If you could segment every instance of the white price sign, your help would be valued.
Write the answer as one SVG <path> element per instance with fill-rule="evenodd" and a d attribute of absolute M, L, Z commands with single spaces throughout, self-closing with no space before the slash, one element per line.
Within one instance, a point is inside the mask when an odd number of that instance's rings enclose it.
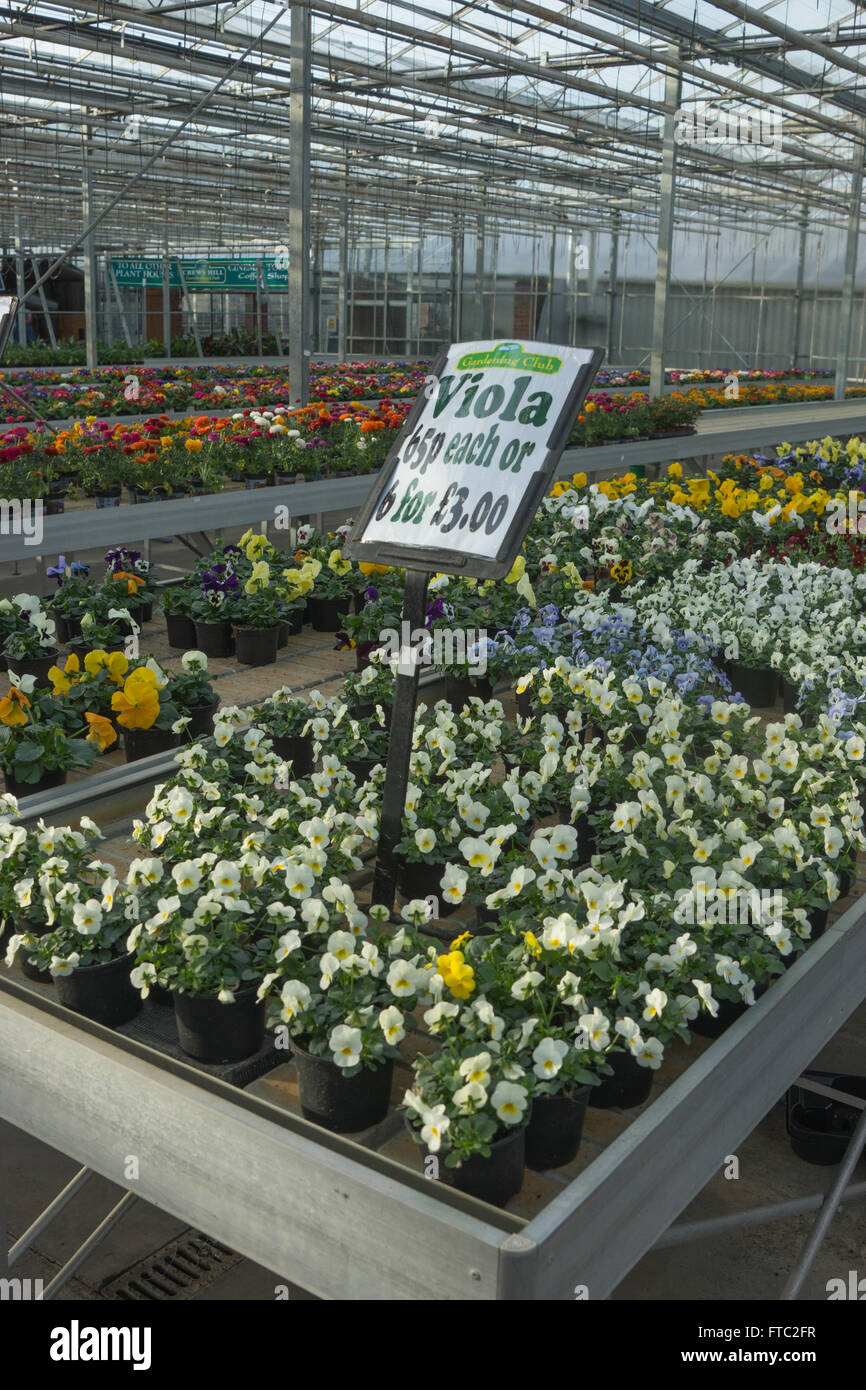
<path fill-rule="evenodd" d="M 492 577 L 507 573 L 548 483 L 603 354 L 599 350 L 513 342 L 477 342 L 452 345 L 436 362 L 345 548 L 353 558 Z"/>

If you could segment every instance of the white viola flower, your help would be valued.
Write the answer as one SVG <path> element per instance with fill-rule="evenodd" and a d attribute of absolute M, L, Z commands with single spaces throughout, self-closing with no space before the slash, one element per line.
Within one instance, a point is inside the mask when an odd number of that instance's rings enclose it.
<path fill-rule="evenodd" d="M 346 1025 L 339 1025 L 332 1030 L 329 1039 L 329 1044 L 335 1063 L 342 1068 L 354 1067 L 360 1060 L 362 1048 L 362 1034 L 359 1028 Z"/>
<path fill-rule="evenodd" d="M 188 859 L 177 864 L 172 868 L 171 873 L 179 893 L 184 895 L 196 891 L 201 883 L 202 873 L 196 862 Z"/>
<path fill-rule="evenodd" d="M 320 977 L 319 986 L 322 990 L 326 990 L 331 984 L 335 976 L 340 972 L 341 962 L 329 952 L 325 952 L 321 957 L 319 963 Z"/>
<path fill-rule="evenodd" d="M 585 999 L 579 988 L 580 980 L 572 971 L 565 971 L 557 986 L 557 991 L 564 1005 L 571 1008 L 582 1009 L 586 1007 Z"/>
<path fill-rule="evenodd" d="M 288 958 L 289 955 L 300 949 L 301 943 L 301 937 L 298 929 L 293 929 L 279 938 L 278 945 L 274 954 L 274 960 L 279 963 Z"/>
<path fill-rule="evenodd" d="M 447 1021 L 454 1018 L 460 1013 L 459 1005 L 445 1001 L 441 1001 L 425 1012 L 423 1016 L 426 1025 L 430 1032 L 434 1034 L 438 1033 Z"/>
<path fill-rule="evenodd" d="M 224 986 L 224 987 L 220 989 L 217 996 L 218 1002 L 225 1004 L 230 1004 L 235 1002 L 235 995 L 232 990 Z"/>
<path fill-rule="evenodd" d="M 84 936 L 93 936 L 97 934 L 103 922 L 103 912 L 101 902 L 97 899 L 91 899 L 83 903 L 76 904 L 72 911 L 73 924 L 78 933 Z"/>
<path fill-rule="evenodd" d="M 401 959 L 395 959 L 391 964 L 386 978 L 386 982 L 394 997 L 406 998 L 414 994 L 419 983 L 418 978 L 419 973 L 411 962 Z"/>
<path fill-rule="evenodd" d="M 589 1046 L 593 1051 L 600 1052 L 606 1050 L 610 1042 L 609 1021 L 597 1006 L 591 1013 L 579 1016 L 578 1025 L 585 1033 Z"/>
<path fill-rule="evenodd" d="M 311 866 L 293 859 L 285 878 L 286 888 L 291 896 L 300 900 L 309 897 L 315 882 L 315 876 Z"/>
<path fill-rule="evenodd" d="M 430 853 L 435 848 L 437 841 L 435 832 L 431 829 L 420 829 L 415 831 L 414 838 L 416 845 L 421 853 Z"/>
<path fill-rule="evenodd" d="M 49 965 L 49 972 L 55 977 L 71 975 L 79 963 L 80 957 L 78 953 L 74 952 L 65 958 L 57 955 L 53 955 Z"/>
<path fill-rule="evenodd" d="M 648 991 L 644 999 L 645 1007 L 643 1013 L 643 1019 L 648 1022 L 661 1016 L 668 1002 L 668 995 L 658 987 Z"/>
<path fill-rule="evenodd" d="M 378 1016 L 378 1021 L 387 1043 L 395 1045 L 405 1037 L 404 1016 L 396 1006 L 391 1005 L 381 1011 Z"/>
<path fill-rule="evenodd" d="M 491 1102 L 499 1120 L 506 1125 L 516 1125 L 522 1121 L 529 1103 L 528 1093 L 524 1087 L 508 1081 L 499 1081 L 490 1098 Z"/>
<path fill-rule="evenodd" d="M 419 926 L 431 920 L 433 913 L 432 904 L 426 899 L 412 899 L 401 908 L 401 917 L 407 922 Z"/>
<path fill-rule="evenodd" d="M 739 963 L 726 955 L 716 955 L 715 960 L 717 974 L 724 982 L 736 986 L 741 982 L 742 975 Z"/>
<path fill-rule="evenodd" d="M 280 995 L 282 1006 L 282 1017 L 284 1022 L 290 1022 L 296 1017 L 306 1011 L 309 1005 L 311 997 L 310 989 L 304 982 L 297 980 L 290 980 L 283 985 Z"/>
<path fill-rule="evenodd" d="M 560 1071 L 569 1049 L 567 1043 L 561 1040 L 549 1038 L 543 1038 L 534 1050 L 532 1055 L 535 1075 L 541 1080 L 549 1080 L 555 1077 Z"/>
<path fill-rule="evenodd" d="M 445 1114 L 445 1104 L 439 1104 L 430 1109 L 425 1108 L 422 1112 L 423 1123 L 420 1133 L 421 1139 L 430 1153 L 437 1153 L 441 1146 L 442 1139 L 450 1126 L 450 1120 Z M 412 1093 L 407 1092 L 407 1097 Z"/>
<path fill-rule="evenodd" d="M 142 999 L 147 998 L 150 992 L 151 986 L 157 982 L 157 970 L 155 965 L 149 962 L 145 962 L 130 971 L 130 982 L 134 988 L 140 991 Z"/>
<path fill-rule="evenodd" d="M 194 800 L 188 791 L 181 787 L 174 787 L 166 798 L 165 809 L 175 824 L 186 824 L 190 819 L 195 808 Z"/>
<path fill-rule="evenodd" d="M 486 1105 L 488 1100 L 488 1091 L 481 1082 L 469 1082 L 455 1091 L 452 1098 L 460 1114 L 469 1115 L 476 1113 Z"/>
<path fill-rule="evenodd" d="M 543 981 L 543 977 L 538 971 L 527 971 L 512 984 L 510 992 L 512 997 L 520 1001 L 525 1001 Z"/>
<path fill-rule="evenodd" d="M 490 1080 L 491 1053 L 485 1051 L 463 1059 L 458 1068 L 459 1074 L 471 1083 L 475 1083 L 485 1086 Z"/>
<path fill-rule="evenodd" d="M 630 1042 L 635 1038 L 640 1038 L 640 1029 L 638 1023 L 632 1018 L 624 1017 L 615 1021 L 615 1032 Z"/>
<path fill-rule="evenodd" d="M 642 1041 L 640 1048 L 633 1053 L 638 1064 L 653 1070 L 658 1070 L 662 1063 L 664 1051 L 663 1044 L 656 1038 L 650 1037 Z"/>
<path fill-rule="evenodd" d="M 468 876 L 465 870 L 454 864 L 449 863 L 446 868 L 440 884 L 443 898 L 449 903 L 458 904 L 463 901 L 468 883 Z"/>

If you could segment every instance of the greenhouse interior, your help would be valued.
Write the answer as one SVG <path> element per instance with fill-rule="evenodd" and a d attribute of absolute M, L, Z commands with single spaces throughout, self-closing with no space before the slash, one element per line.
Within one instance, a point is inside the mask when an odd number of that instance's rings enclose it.
<path fill-rule="evenodd" d="M 866 129 L 866 19 L 844 0 L 568 0 L 294 0 L 12 0 L 0 10 L 0 936 L 0 1300 L 26 1304 L 52 1361 L 113 1360 L 160 1370 L 179 1319 L 156 1304 L 441 1300 L 689 1304 L 663 1348 L 667 1360 L 829 1363 L 842 1325 L 814 1305 L 866 1299 L 866 715 L 866 382 L 866 255 L 860 245 Z M 809 1301 L 791 1325 L 771 1324 L 773 1302 Z M 89 1303 L 64 1322 L 38 1304 Z"/>

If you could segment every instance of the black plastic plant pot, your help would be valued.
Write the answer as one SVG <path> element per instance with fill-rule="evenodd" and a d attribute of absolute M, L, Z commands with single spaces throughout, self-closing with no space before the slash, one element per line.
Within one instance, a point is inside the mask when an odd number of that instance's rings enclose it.
<path fill-rule="evenodd" d="M 133 615 L 135 619 L 140 625 L 152 621 L 154 608 L 153 600 L 150 600 L 144 604 L 140 605 Z"/>
<path fill-rule="evenodd" d="M 472 696 L 477 696 L 486 701 L 492 698 L 493 690 L 491 681 L 485 677 L 474 679 L 446 677 L 446 698 L 454 708 L 461 709 Z"/>
<path fill-rule="evenodd" d="M 363 703 L 355 701 L 350 708 L 351 717 L 358 720 L 372 717 L 375 713 L 376 703 Z M 390 721 L 392 713 L 392 703 L 387 703 L 381 702 L 383 710 L 386 720 Z"/>
<path fill-rule="evenodd" d="M 189 718 L 187 729 L 188 734 L 194 738 L 207 736 L 213 733 L 214 725 L 214 718 L 220 702 L 218 698 L 209 703 L 189 708 L 184 712 Z"/>
<path fill-rule="evenodd" d="M 49 654 L 41 657 L 23 658 L 14 658 L 7 655 L 6 660 L 9 672 L 18 676 L 32 675 L 36 677 L 36 686 L 45 686 L 49 685 L 48 676 L 49 669 L 56 664 L 59 654 L 56 649 Z"/>
<path fill-rule="evenodd" d="M 287 635 L 290 636 L 301 634 L 304 620 L 304 608 L 300 607 L 294 607 L 285 611 L 283 620 L 283 624 L 287 629 Z"/>
<path fill-rule="evenodd" d="M 800 687 L 798 683 L 788 681 L 786 677 L 780 677 L 780 684 L 784 710 L 785 714 L 795 712 Z"/>
<path fill-rule="evenodd" d="M 844 899 L 849 895 L 854 881 L 852 873 L 846 869 L 841 869 L 838 871 L 839 883 L 839 900 Z"/>
<path fill-rule="evenodd" d="M 750 1006 L 743 1001 L 731 1001 L 722 999 L 717 1001 L 718 1005 L 718 1014 L 713 1018 L 708 1012 L 702 1011 L 689 1025 L 692 1032 L 700 1036 L 712 1039 L 718 1038 L 740 1017 L 745 1013 Z"/>
<path fill-rule="evenodd" d="M 728 674 L 734 688 L 751 707 L 765 708 L 775 704 L 778 687 L 778 677 L 776 672 L 769 668 L 743 666 L 739 662 L 733 661 L 728 664 Z"/>
<path fill-rule="evenodd" d="M 156 1006 L 162 1007 L 173 1008 L 174 1002 L 174 997 L 171 991 L 158 983 L 154 983 L 150 988 L 148 996 Z"/>
<path fill-rule="evenodd" d="M 295 778 L 307 777 L 312 773 L 314 765 L 313 740 L 310 735 L 298 736 L 272 737 L 273 750 L 277 756 L 292 763 L 292 768 Z"/>
<path fill-rule="evenodd" d="M 165 618 L 169 648 L 183 650 L 193 650 L 196 646 L 196 626 L 190 617 L 180 613 L 166 613 Z"/>
<path fill-rule="evenodd" d="M 230 625 L 227 621 L 206 621 L 194 620 L 194 647 L 210 657 L 228 657 L 234 654 L 235 647 Z"/>
<path fill-rule="evenodd" d="M 820 938 L 825 933 L 828 923 L 828 915 L 829 909 L 813 909 L 808 914 L 808 919 L 811 930 L 809 941 L 814 941 Z"/>
<path fill-rule="evenodd" d="M 176 748 L 179 744 L 179 737 L 171 730 L 152 729 L 124 729 L 124 736 L 126 761 L 131 762 Z"/>
<path fill-rule="evenodd" d="M 65 784 L 67 775 L 66 769 L 58 769 L 46 773 L 38 781 L 31 783 L 18 781 L 8 773 L 4 774 L 5 790 L 19 799 L 39 793 Z"/>
<path fill-rule="evenodd" d="M 363 759 L 347 760 L 346 766 L 355 778 L 358 785 L 366 782 L 379 760 L 367 758 Z"/>
<path fill-rule="evenodd" d="M 39 968 L 22 952 L 19 958 L 22 972 L 27 978 L 34 982 L 42 984 L 54 984 L 54 978 L 48 970 L 43 970 Z"/>
<path fill-rule="evenodd" d="M 59 614 L 55 614 L 54 617 L 56 640 L 62 644 L 66 644 L 73 634 L 70 630 L 69 623 L 69 619 Z"/>
<path fill-rule="evenodd" d="M 259 666 L 276 663 L 280 631 L 280 625 L 276 624 L 270 627 L 264 628 L 236 627 L 235 632 L 237 661 L 250 666 Z"/>
<path fill-rule="evenodd" d="M 588 1101 L 589 1107 L 604 1109 L 615 1107 L 629 1109 L 643 1104 L 650 1095 L 653 1073 L 649 1067 L 642 1067 L 630 1053 L 615 1053 L 607 1055 L 606 1060 L 613 1069 L 613 1075 L 603 1078 L 600 1086 L 592 1087 Z"/>
<path fill-rule="evenodd" d="M 103 964 L 76 968 L 71 974 L 55 976 L 55 982 L 58 1001 L 66 1007 L 94 1021 L 109 1027 L 117 1027 L 129 1021 L 138 1014 L 142 1006 L 141 996 L 131 983 L 130 976 L 135 957 L 133 951 Z"/>
<path fill-rule="evenodd" d="M 492 1145 L 489 1158 L 475 1153 L 456 1167 L 448 1167 L 442 1158 L 439 1165 L 439 1178 L 447 1185 L 494 1206 L 503 1207 L 522 1187 L 525 1165 L 526 1139 L 527 1127 L 521 1124 Z"/>
<path fill-rule="evenodd" d="M 440 883 L 447 866 L 443 863 L 412 862 L 403 860 L 399 862 L 397 883 L 399 890 L 407 900 L 424 899 L 435 896 L 439 901 L 437 916 L 443 918 L 450 916 L 456 909 L 457 905 L 442 900 Z"/>
<path fill-rule="evenodd" d="M 187 1055 L 205 1063 L 218 1064 L 243 1060 L 259 1051 L 264 1041 L 265 1031 L 265 1001 L 256 1000 L 258 985 L 236 992 L 234 1003 L 222 1003 L 214 996 L 173 992 L 174 1007 L 180 1047 Z"/>
<path fill-rule="evenodd" d="M 335 599 L 314 595 L 308 600 L 310 618 L 314 631 L 336 633 L 342 628 L 342 616 L 348 608 L 348 597 Z"/>
<path fill-rule="evenodd" d="M 333 1132 L 356 1133 L 379 1123 L 386 1117 L 390 1100 L 394 1060 L 389 1059 L 375 1069 L 367 1068 L 350 1078 L 330 1058 L 311 1055 L 304 1049 L 303 1042 L 293 1041 L 293 1050 L 297 1071 L 301 1111 L 306 1118 Z"/>
<path fill-rule="evenodd" d="M 521 718 L 526 719 L 531 718 L 533 714 L 531 688 L 528 688 L 522 692 L 516 692 L 515 697 L 517 712 Z"/>
<path fill-rule="evenodd" d="M 583 1085 L 570 1094 L 539 1095 L 534 1098 L 530 1120 L 526 1130 L 525 1166 L 536 1171 L 545 1171 L 563 1166 L 574 1159 L 579 1149 L 591 1087 Z"/>
<path fill-rule="evenodd" d="M 839 1163 L 843 1158 L 861 1113 L 857 1108 L 794 1085 L 787 1093 L 786 1120 L 789 1137 L 794 1153 L 806 1162 L 826 1166 Z M 851 1075 L 838 1075 L 809 1070 L 803 1075 L 841 1092 L 866 1100 L 866 1077 Z"/>

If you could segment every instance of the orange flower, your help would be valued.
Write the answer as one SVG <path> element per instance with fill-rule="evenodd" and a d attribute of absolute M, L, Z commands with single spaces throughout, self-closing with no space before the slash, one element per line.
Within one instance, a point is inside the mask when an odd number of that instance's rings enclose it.
<path fill-rule="evenodd" d="M 124 571 L 117 571 L 107 578 L 106 583 L 109 580 L 120 583 L 125 581 L 127 588 L 127 596 L 132 596 L 136 594 L 140 588 L 144 586 L 145 580 L 140 577 Z"/>
<path fill-rule="evenodd" d="M 18 688 L 13 686 L 10 690 L 9 695 L 0 702 L 0 722 L 9 727 L 14 726 L 22 726 L 29 723 L 25 708 L 30 706 L 31 702 Z"/>
<path fill-rule="evenodd" d="M 104 717 L 87 711 L 84 716 L 90 726 L 90 730 L 86 736 L 87 740 L 98 745 L 100 752 L 103 752 L 117 740 L 117 734 L 111 721 Z"/>

